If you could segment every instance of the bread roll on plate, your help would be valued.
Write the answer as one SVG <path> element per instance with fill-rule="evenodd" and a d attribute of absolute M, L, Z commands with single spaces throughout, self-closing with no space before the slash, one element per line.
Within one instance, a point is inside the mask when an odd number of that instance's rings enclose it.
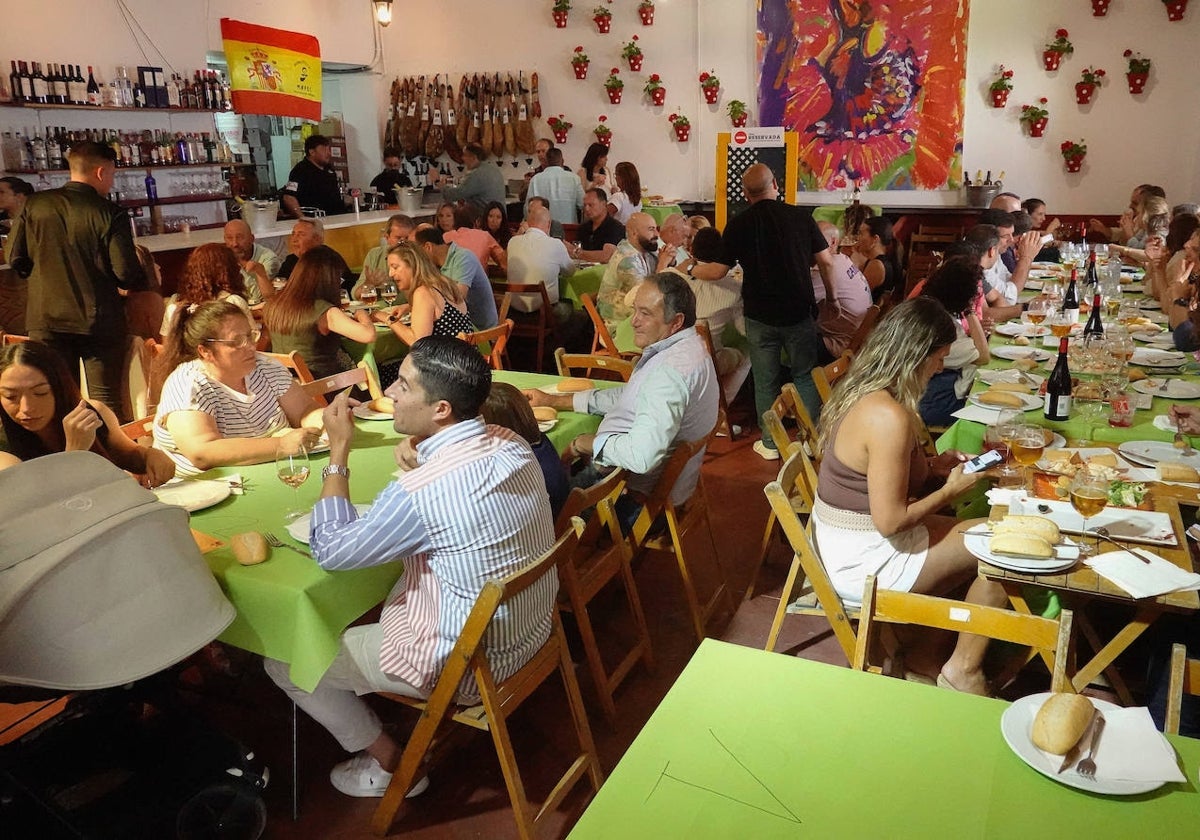
<path fill-rule="evenodd" d="M 533 412 L 535 419 L 539 422 L 549 422 L 557 419 L 558 413 L 553 407 L 547 406 L 533 406 Z"/>
<path fill-rule="evenodd" d="M 995 392 L 999 392 L 1030 393 L 1032 389 L 1029 385 L 1020 383 L 996 382 L 990 386 L 990 391 Z"/>
<path fill-rule="evenodd" d="M 562 393 L 573 393 L 594 389 L 594 383 L 590 380 L 585 378 L 569 377 L 560 380 L 557 386 L 557 390 Z"/>
<path fill-rule="evenodd" d="M 978 398 L 980 403 L 1002 407 L 1023 408 L 1025 404 L 1023 400 L 1016 394 L 1007 390 L 997 390 L 993 388 L 982 393 Z"/>
<path fill-rule="evenodd" d="M 1065 755 L 1080 741 L 1089 726 L 1095 709 L 1090 699 L 1085 696 L 1071 693 L 1055 693 L 1045 701 L 1035 717 L 1031 734 L 1032 743 L 1041 750 L 1057 755 Z"/>
<path fill-rule="evenodd" d="M 1004 554 L 1043 559 L 1049 559 L 1054 557 L 1054 550 L 1052 545 L 1044 539 L 1034 534 L 1004 533 L 993 536 L 989 542 L 989 551 L 998 554 Z"/>
<path fill-rule="evenodd" d="M 1176 462 L 1160 461 L 1156 468 L 1158 480 L 1168 482 L 1200 483 L 1200 472 L 1188 465 Z"/>
<path fill-rule="evenodd" d="M 1047 518 L 1037 516 L 1008 514 L 1004 516 L 999 522 L 994 524 L 992 530 L 996 535 L 1007 534 L 1031 534 L 1039 537 L 1053 545 L 1060 541 L 1060 530 L 1055 522 Z"/>

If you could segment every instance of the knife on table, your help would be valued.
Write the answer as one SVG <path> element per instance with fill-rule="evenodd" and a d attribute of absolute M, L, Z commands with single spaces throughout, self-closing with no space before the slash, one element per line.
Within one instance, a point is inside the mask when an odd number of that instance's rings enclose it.
<path fill-rule="evenodd" d="M 1100 712 L 1094 708 L 1091 719 L 1084 734 L 1075 745 L 1065 755 L 1062 765 L 1058 769 L 1056 773 L 1060 774 L 1075 764 L 1088 750 L 1094 736 L 1096 722 Z"/>

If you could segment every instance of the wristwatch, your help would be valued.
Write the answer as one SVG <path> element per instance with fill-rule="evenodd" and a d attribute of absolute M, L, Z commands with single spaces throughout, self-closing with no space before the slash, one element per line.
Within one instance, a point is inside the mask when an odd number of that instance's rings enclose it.
<path fill-rule="evenodd" d="M 350 476 L 350 472 L 347 466 L 335 464 L 329 464 L 323 468 L 321 475 L 323 481 L 332 475 L 339 475 L 348 480 Z"/>

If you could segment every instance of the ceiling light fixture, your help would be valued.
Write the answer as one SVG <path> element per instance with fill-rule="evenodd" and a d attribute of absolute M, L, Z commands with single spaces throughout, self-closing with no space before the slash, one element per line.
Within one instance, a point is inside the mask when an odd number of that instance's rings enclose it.
<path fill-rule="evenodd" d="M 393 0 L 372 0 L 376 20 L 380 26 L 386 27 L 392 22 L 392 4 Z"/>

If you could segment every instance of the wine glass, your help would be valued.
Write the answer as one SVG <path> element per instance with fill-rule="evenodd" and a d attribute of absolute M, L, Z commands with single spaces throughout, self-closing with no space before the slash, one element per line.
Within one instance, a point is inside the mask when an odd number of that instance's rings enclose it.
<path fill-rule="evenodd" d="M 393 306 L 396 302 L 398 298 L 398 289 L 394 282 L 388 280 L 380 287 L 380 291 L 387 306 Z"/>
<path fill-rule="evenodd" d="M 1047 324 L 1051 332 L 1056 338 L 1060 339 L 1069 335 L 1077 320 L 1060 310 L 1052 313 L 1047 317 Z"/>
<path fill-rule="evenodd" d="M 1026 313 L 1029 322 L 1036 326 L 1042 324 L 1048 316 L 1049 312 L 1049 303 L 1045 298 L 1039 297 L 1029 301 L 1028 307 Z M 1035 335 L 1041 332 L 1038 330 L 1033 330 L 1029 333 Z"/>
<path fill-rule="evenodd" d="M 1024 483 L 1027 491 L 1032 495 L 1034 491 L 1031 467 L 1041 458 L 1046 445 L 1045 433 L 1042 427 L 1031 424 L 1019 424 L 1016 429 L 1010 441 L 1010 450 L 1014 459 L 1024 468 Z"/>
<path fill-rule="evenodd" d="M 368 281 L 363 287 L 360 294 L 361 302 L 370 308 L 374 306 L 378 300 L 379 294 L 378 289 Z"/>
<path fill-rule="evenodd" d="M 1083 534 L 1087 535 L 1088 531 L 1087 524 L 1089 519 L 1100 513 L 1107 506 L 1110 481 L 1095 475 L 1085 468 L 1076 473 L 1070 485 L 1070 499 L 1072 506 L 1083 518 Z M 1090 546 L 1081 540 L 1080 553 L 1086 556 L 1094 554 L 1100 540 L 1097 538 L 1094 546 Z"/>
<path fill-rule="evenodd" d="M 300 508 L 298 489 L 307 479 L 310 473 L 310 465 L 308 451 L 302 442 L 281 439 L 276 448 L 275 460 L 277 476 L 285 484 L 293 489 L 294 499 L 294 506 L 285 513 L 285 520 L 290 522 L 305 513 Z"/>
<path fill-rule="evenodd" d="M 1106 403 L 1101 399 L 1082 399 L 1075 402 L 1075 406 L 1083 423 L 1083 434 L 1076 440 L 1080 446 L 1084 446 L 1094 441 L 1095 428 L 1103 414 Z"/>

